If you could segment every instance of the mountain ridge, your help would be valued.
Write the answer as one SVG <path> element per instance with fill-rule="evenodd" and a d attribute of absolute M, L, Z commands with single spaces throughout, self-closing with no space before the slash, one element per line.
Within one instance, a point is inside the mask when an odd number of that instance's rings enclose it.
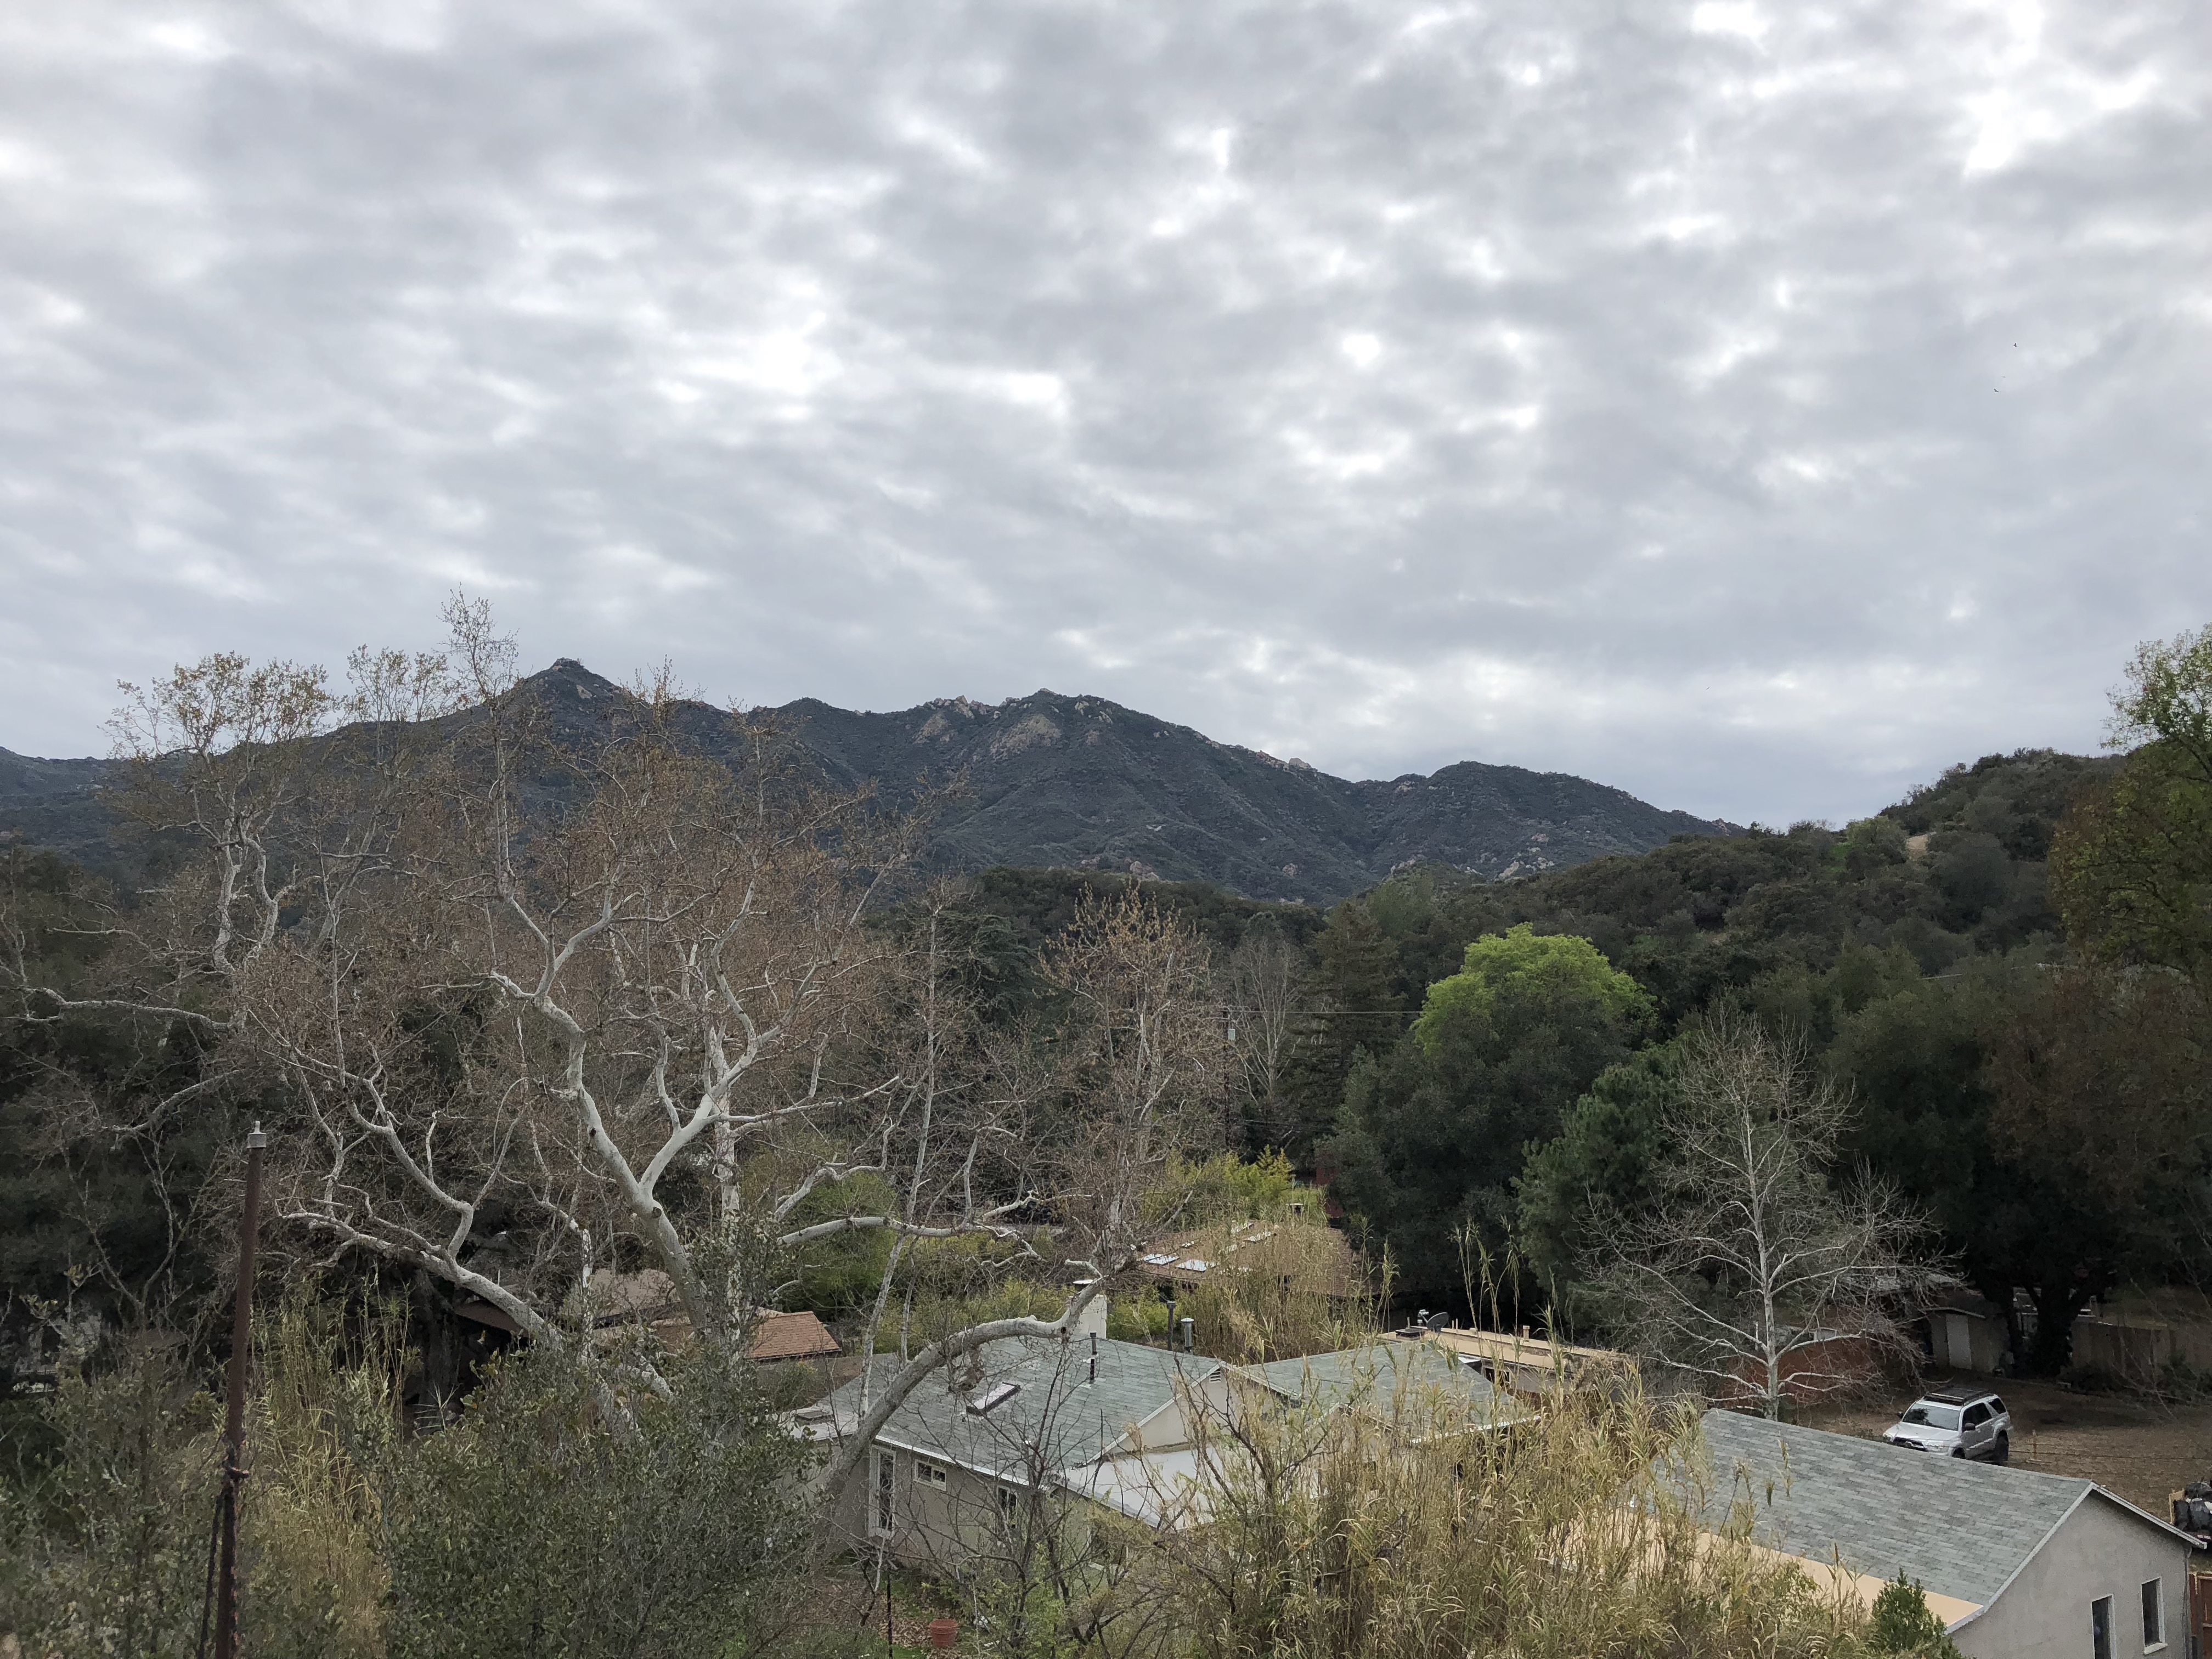
<path fill-rule="evenodd" d="M 1656 807 L 1619 789 L 1571 775 L 1462 760 L 1430 774 L 1353 781 L 1206 734 L 1104 698 L 1044 690 L 990 705 L 953 696 L 892 711 L 847 710 L 813 697 L 747 711 L 743 720 L 764 720 L 831 786 L 873 787 L 895 798 L 927 779 L 963 786 L 937 805 L 929 842 L 932 864 L 954 872 L 1009 865 L 1114 869 L 1150 879 L 1208 881 L 1249 897 L 1328 903 L 1369 888 L 1409 864 L 1434 861 L 1495 880 L 1659 846 L 1678 835 L 1732 835 L 1737 826 Z M 97 794 L 115 762 L 37 759 L 0 750 L 0 834 L 98 863 L 108 830 Z M 574 659 L 562 658 L 524 682 L 562 734 L 579 739 L 596 724 L 590 705 L 628 694 Z M 709 752 L 735 750 L 742 718 L 696 702 L 680 711 L 682 729 Z"/>

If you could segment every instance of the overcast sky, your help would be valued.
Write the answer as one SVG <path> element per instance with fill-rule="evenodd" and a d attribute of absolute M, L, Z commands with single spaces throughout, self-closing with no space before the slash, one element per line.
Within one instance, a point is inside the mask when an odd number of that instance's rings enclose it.
<path fill-rule="evenodd" d="M 711 699 L 898 708 L 938 696 L 1090 691 L 1340 774 L 1388 776 L 1470 757 L 1584 773 L 1668 805 L 1747 820 L 1859 817 L 1954 760 L 2026 744 L 2091 748 L 2135 643 L 2212 621 L 2212 36 L 2199 0 L 1357 3 L 634 3 L 629 0 L 258 0 L 235 6 L 71 0 L 0 13 L 0 745 L 46 755 L 100 751 L 114 684 L 222 647 L 336 661 L 356 642 L 430 645 L 456 585 L 489 598 L 532 666 L 567 654 L 622 679 L 661 659 Z"/>

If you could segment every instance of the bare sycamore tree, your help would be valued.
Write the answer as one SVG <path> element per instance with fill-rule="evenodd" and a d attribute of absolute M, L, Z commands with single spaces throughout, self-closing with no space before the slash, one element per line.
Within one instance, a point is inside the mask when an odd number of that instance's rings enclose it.
<path fill-rule="evenodd" d="M 1305 1008 L 1304 992 L 1306 968 L 1303 954 L 1271 926 L 1252 928 L 1222 963 L 1221 991 L 1233 1034 L 1231 1041 L 1255 1139 L 1261 1144 L 1281 1145 L 1292 1130 L 1285 1099 L 1293 1039 Z"/>
<path fill-rule="evenodd" d="M 1134 889 L 1113 899 L 1087 899 L 1068 932 L 1047 950 L 1040 972 L 1060 998 L 1060 1018 L 1022 1078 L 1010 1076 L 982 1121 L 1004 1147 L 1021 1204 L 989 1221 L 1039 1267 L 1073 1288 L 1057 1317 L 1009 1316 L 968 1325 L 916 1350 L 884 1382 L 828 1463 L 823 1483 L 836 1490 L 860 1466 L 876 1435 L 912 1390 L 938 1369 L 998 1340 L 1063 1335 L 1108 1279 L 1128 1268 L 1157 1218 L 1146 1217 L 1145 1200 L 1162 1186 L 1172 1157 L 1205 1146 L 1218 1130 L 1219 1102 L 1231 1062 L 1204 941 Z M 1017 1214 L 1038 1224 L 1024 1231 L 1008 1224 Z"/>
<path fill-rule="evenodd" d="M 1620 1218 L 1600 1249 L 1595 1276 L 1639 1348 L 1757 1401 L 1773 1418 L 1785 1399 L 1826 1395 L 1866 1381 L 1883 1352 L 1904 1346 L 1899 1315 L 1913 1305 L 1937 1270 L 1920 1251 L 1926 1225 L 1889 1191 L 1864 1180 L 1840 1190 L 1830 1181 L 1838 1147 L 1856 1112 L 1849 1092 L 1811 1073 L 1802 1048 L 1747 1023 L 1719 1021 L 1687 1037 L 1678 1100 L 1663 1119 L 1671 1156 L 1659 1176 L 1660 1198 L 1642 1213 Z"/>
<path fill-rule="evenodd" d="M 1139 1187 L 1185 1138 L 1218 1068 L 1192 1033 L 1218 1020 L 1200 1008 L 1206 967 L 1186 935 L 1139 905 L 1091 915 L 1053 967 L 1073 1011 L 1053 1065 L 1010 1064 L 948 1089 L 943 972 L 873 920 L 907 862 L 911 824 L 780 770 L 767 733 L 735 764 L 691 740 L 702 712 L 662 681 L 578 707 L 583 688 L 515 683 L 512 653 L 480 608 L 456 604 L 453 647 L 439 656 L 356 655 L 350 691 L 332 693 L 319 670 L 216 657 L 131 696 L 119 732 L 135 779 L 122 796 L 169 872 L 112 912 L 100 985 L 15 985 L 24 1017 L 191 1030 L 208 1055 L 197 1079 L 155 1107 L 173 1113 L 219 1089 L 252 1089 L 275 1114 L 269 1191 L 288 1236 L 417 1267 L 497 1308 L 539 1344 L 579 1347 L 575 1316 L 595 1267 L 661 1272 L 702 1340 L 738 1346 L 776 1259 L 833 1232 L 881 1228 L 903 1238 L 979 1232 L 1098 1279 L 1127 1260 Z M 935 1366 L 1000 1334 L 1058 1333 L 1092 1291 L 1082 1286 L 1062 1317 L 956 1333 L 910 1358 L 876 1402 L 884 1416 Z M 799 1224 L 799 1207 L 822 1190 L 875 1193 L 874 1208 Z M 655 1389 L 668 1387 L 641 1348 L 625 1361 Z M 823 1472 L 839 1483 L 860 1460 L 853 1450 Z"/>

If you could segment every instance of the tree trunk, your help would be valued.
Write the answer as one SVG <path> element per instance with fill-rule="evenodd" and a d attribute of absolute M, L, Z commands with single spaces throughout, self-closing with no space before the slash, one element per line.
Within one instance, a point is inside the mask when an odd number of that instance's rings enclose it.
<path fill-rule="evenodd" d="M 2019 1367 L 2024 1375 L 2055 1376 L 2070 1363 L 2074 1322 L 2093 1297 L 2093 1292 L 2082 1281 L 2070 1279 L 2060 1285 L 2029 1286 L 2029 1294 L 2036 1311 L 2036 1331 L 2024 1354 L 2016 1348 Z"/>

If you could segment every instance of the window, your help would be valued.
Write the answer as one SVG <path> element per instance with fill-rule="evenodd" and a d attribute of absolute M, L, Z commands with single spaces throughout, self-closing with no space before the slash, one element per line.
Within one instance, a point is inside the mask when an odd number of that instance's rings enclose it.
<path fill-rule="evenodd" d="M 945 1468 L 916 1457 L 914 1462 L 914 1478 L 915 1485 L 929 1486 L 942 1491 L 948 1488 L 948 1473 Z"/>
<path fill-rule="evenodd" d="M 895 1530 L 896 1454 L 890 1450 L 879 1449 L 873 1452 L 874 1464 L 870 1521 L 871 1534 L 878 1536 L 890 1536 Z"/>
<path fill-rule="evenodd" d="M 2112 1632 L 2112 1598 L 2101 1597 L 2093 1601 L 2091 1609 L 2093 1654 L 2094 1659 L 2113 1659 Z"/>
<path fill-rule="evenodd" d="M 1948 1430 L 1958 1430 L 1960 1425 L 1960 1413 L 1957 1407 L 1922 1401 L 1915 1404 L 1904 1413 L 1902 1420 L 1905 1424 Z"/>
<path fill-rule="evenodd" d="M 997 1489 L 997 1498 L 1000 1520 L 1009 1528 L 1018 1523 L 1022 1504 L 1022 1495 L 1017 1488 L 1008 1485 L 1000 1485 Z"/>
<path fill-rule="evenodd" d="M 1964 1417 L 1964 1426 L 1968 1429 L 1978 1428 L 1989 1419 L 1990 1413 L 1989 1408 L 1984 1405 L 1978 1404 L 1968 1408 Z"/>
<path fill-rule="evenodd" d="M 2164 1642 L 2161 1580 L 2154 1579 L 2142 1583 L 2140 1590 L 2143 1648 L 2148 1652 L 2162 1645 Z"/>

